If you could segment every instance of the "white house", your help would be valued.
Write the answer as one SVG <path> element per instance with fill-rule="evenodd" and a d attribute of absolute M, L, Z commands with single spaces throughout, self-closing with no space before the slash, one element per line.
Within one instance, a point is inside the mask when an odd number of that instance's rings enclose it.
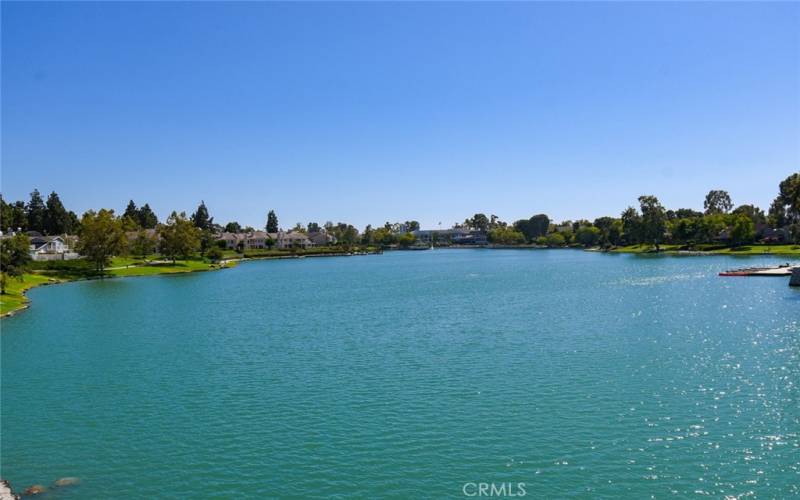
<path fill-rule="evenodd" d="M 41 261 L 44 260 L 69 260 L 78 258 L 78 254 L 73 252 L 62 236 L 32 236 L 30 239 L 30 254 L 33 260 Z"/>

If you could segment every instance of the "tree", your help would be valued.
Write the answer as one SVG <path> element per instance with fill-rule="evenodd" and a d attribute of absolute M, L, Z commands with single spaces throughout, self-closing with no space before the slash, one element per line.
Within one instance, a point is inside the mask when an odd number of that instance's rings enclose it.
<path fill-rule="evenodd" d="M 599 242 L 604 247 L 611 245 L 619 245 L 622 233 L 622 224 L 620 220 L 605 216 L 595 219 L 592 225 L 601 231 Z"/>
<path fill-rule="evenodd" d="M 525 243 L 526 239 L 523 233 L 513 228 L 505 227 L 497 227 L 490 230 L 488 236 L 488 240 L 493 243 L 505 245 L 513 245 Z"/>
<path fill-rule="evenodd" d="M 416 237 L 412 232 L 407 232 L 397 237 L 397 241 L 400 247 L 404 248 L 408 248 L 412 246 L 416 241 Z"/>
<path fill-rule="evenodd" d="M 102 209 L 95 213 L 91 210 L 85 213 L 82 218 L 77 247 L 78 252 L 94 264 L 97 271 L 102 273 L 111 256 L 121 253 L 125 248 L 126 241 L 121 221 L 115 217 L 113 210 Z"/>
<path fill-rule="evenodd" d="M 274 211 L 275 210 L 270 210 L 268 213 L 266 225 L 266 232 L 271 233 L 277 233 L 279 229 L 278 220 L 277 216 Z"/>
<path fill-rule="evenodd" d="M 238 233 L 242 231 L 242 229 L 239 223 L 237 222 L 231 222 L 227 223 L 224 229 L 225 232 L 234 233 Z"/>
<path fill-rule="evenodd" d="M 130 248 L 130 253 L 133 255 L 137 255 L 144 258 L 154 252 L 156 247 L 157 241 L 155 237 L 150 235 L 147 230 L 141 229 L 137 232 L 135 238 L 131 241 Z"/>
<path fill-rule="evenodd" d="M 35 231 L 44 232 L 44 228 L 46 209 L 45 204 L 38 190 L 35 189 L 30 195 L 30 200 L 26 207 L 26 214 L 28 225 L 28 230 Z"/>
<path fill-rule="evenodd" d="M 732 225 L 729 233 L 731 242 L 736 246 L 752 242 L 755 236 L 755 225 L 752 219 L 747 215 L 743 213 L 739 213 L 734 216 Z"/>
<path fill-rule="evenodd" d="M 158 219 L 156 215 L 149 206 L 146 202 L 138 211 L 138 220 L 141 227 L 147 229 L 155 229 L 158 225 Z"/>
<path fill-rule="evenodd" d="M 160 252 L 175 263 L 177 257 L 187 258 L 192 254 L 198 251 L 200 247 L 200 230 L 187 218 L 183 211 L 179 214 L 173 211 L 165 224 L 159 225 L 158 232 L 161 238 L 160 243 Z"/>
<path fill-rule="evenodd" d="M 218 247 L 214 246 L 209 249 L 207 256 L 213 263 L 219 262 L 223 257 L 223 251 Z"/>
<path fill-rule="evenodd" d="M 779 184 L 779 194 L 776 200 L 784 207 L 784 211 L 787 224 L 794 224 L 800 222 L 800 172 L 791 175 Z"/>
<path fill-rule="evenodd" d="M 47 200 L 44 221 L 44 230 L 47 234 L 54 235 L 71 233 L 72 229 L 71 225 L 72 219 L 55 192 L 51 192 Z"/>
<path fill-rule="evenodd" d="M 404 224 L 407 232 L 417 231 L 420 229 L 420 225 L 418 221 L 414 220 L 410 221 L 406 221 Z"/>
<path fill-rule="evenodd" d="M 721 190 L 711 190 L 706 197 L 704 203 L 705 214 L 707 215 L 728 213 L 732 209 L 733 205 L 730 197 L 727 191 Z"/>
<path fill-rule="evenodd" d="M 585 247 L 591 247 L 597 245 L 602 235 L 602 231 L 597 227 L 582 225 L 584 226 L 579 227 L 575 233 L 575 240 Z"/>
<path fill-rule="evenodd" d="M 320 232 L 320 227 L 318 223 L 314 222 L 309 222 L 307 226 L 307 233 L 310 234 Z"/>
<path fill-rule="evenodd" d="M 566 245 L 566 238 L 560 233 L 556 232 L 548 234 L 544 238 L 544 244 L 550 247 L 558 247 Z"/>
<path fill-rule="evenodd" d="M 4 230 L 8 232 L 12 231 L 13 227 L 9 225 L 13 218 L 13 209 L 12 205 L 8 204 L 0 194 L 0 231 Z"/>
<path fill-rule="evenodd" d="M 621 214 L 620 218 L 621 218 L 623 233 L 622 237 L 627 244 L 637 244 L 641 242 L 642 238 L 642 220 L 640 215 L 634 207 L 629 206 Z"/>
<path fill-rule="evenodd" d="M 19 233 L 11 237 L 0 240 L 0 293 L 5 294 L 6 288 L 7 276 L 15 277 L 21 281 L 31 259 L 30 250 L 30 241 L 27 235 Z"/>
<path fill-rule="evenodd" d="M 550 223 L 550 218 L 544 214 L 537 214 L 526 220 L 526 219 L 519 220 L 514 223 L 514 228 L 523 234 L 528 241 L 533 241 L 539 237 L 544 235 L 547 233 Z"/>
<path fill-rule="evenodd" d="M 489 218 L 485 214 L 481 213 L 477 213 L 470 219 L 466 219 L 465 223 L 468 227 L 472 229 L 476 229 L 482 231 L 487 231 L 490 223 Z"/>
<path fill-rule="evenodd" d="M 655 196 L 639 196 L 640 209 L 642 216 L 642 230 L 644 241 L 653 244 L 656 248 L 657 253 L 660 249 L 660 243 L 663 239 L 666 227 L 666 215 L 663 207 Z"/>
<path fill-rule="evenodd" d="M 29 228 L 27 216 L 27 212 L 25 204 L 23 201 L 16 201 L 12 206 L 12 213 L 11 228 L 15 230 L 26 230 Z"/>
<path fill-rule="evenodd" d="M 766 217 L 763 210 L 758 207 L 754 205 L 741 205 L 734 210 L 733 210 L 732 214 L 743 214 L 749 217 L 754 224 L 762 224 L 766 222 Z"/>
<path fill-rule="evenodd" d="M 199 228 L 201 230 L 205 230 L 209 229 L 213 223 L 213 218 L 209 218 L 209 213 L 206 206 L 201 199 L 201 203 L 198 207 L 195 213 L 192 214 L 191 219 L 195 227 Z"/>
<path fill-rule="evenodd" d="M 133 200 L 129 200 L 129 202 L 122 216 L 123 218 L 127 217 L 140 223 L 139 212 L 136 205 Z"/>

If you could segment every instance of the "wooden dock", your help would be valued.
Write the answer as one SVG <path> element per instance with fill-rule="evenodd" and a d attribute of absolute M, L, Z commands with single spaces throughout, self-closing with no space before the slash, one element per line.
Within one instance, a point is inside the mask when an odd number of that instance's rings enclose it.
<path fill-rule="evenodd" d="M 792 266 L 788 264 L 770 267 L 762 267 L 744 268 L 736 269 L 720 272 L 719 276 L 733 277 L 736 276 L 755 276 L 772 277 L 791 276 L 794 269 L 800 269 L 800 266 Z"/>

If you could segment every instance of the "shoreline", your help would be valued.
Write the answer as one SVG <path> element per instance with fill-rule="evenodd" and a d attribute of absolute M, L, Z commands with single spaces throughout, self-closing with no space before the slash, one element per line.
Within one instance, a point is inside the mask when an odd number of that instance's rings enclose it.
<path fill-rule="evenodd" d="M 72 282 L 104 279 L 127 278 L 218 271 L 233 267 L 240 262 L 267 260 L 299 259 L 317 257 L 344 257 L 374 255 L 379 255 L 386 251 L 415 251 L 430 250 L 431 248 L 406 249 L 396 248 L 382 250 L 351 252 L 338 252 L 280 255 L 246 256 L 221 260 L 218 264 L 209 264 L 209 268 L 177 270 L 173 267 L 166 271 L 140 274 L 112 274 L 101 276 L 90 276 L 71 278 L 52 278 L 40 273 L 29 273 L 26 277 L 34 276 L 43 280 L 21 288 L 19 294 L 22 298 L 20 305 L 0 314 L 0 319 L 10 318 L 30 308 L 31 302 L 27 295 L 28 291 L 35 288 Z M 657 252 L 650 248 L 644 249 L 638 247 L 621 247 L 605 250 L 598 247 L 581 248 L 571 247 L 545 247 L 537 245 L 506 245 L 462 246 L 448 246 L 436 247 L 432 249 L 491 250 L 577 250 L 607 254 L 621 254 L 678 257 L 695 257 L 716 256 L 747 257 L 768 256 L 793 258 L 800 258 L 800 245 L 775 245 L 764 248 L 781 247 L 792 247 L 790 252 L 776 252 L 766 251 L 758 253 L 749 250 L 741 253 L 734 251 L 729 247 L 713 250 L 687 250 L 665 249 Z M 156 266 L 141 265 L 131 267 L 115 268 L 112 270 L 144 268 L 157 269 Z"/>
<path fill-rule="evenodd" d="M 209 268 L 197 269 L 189 269 L 176 271 L 171 267 L 169 271 L 127 275 L 123 274 L 119 275 L 112 274 L 101 276 L 88 276 L 72 278 L 55 278 L 49 277 L 45 274 L 31 273 L 25 276 L 36 276 L 46 280 L 30 284 L 30 286 L 24 286 L 20 291 L 23 300 L 20 305 L 0 314 L 0 319 L 10 318 L 25 311 L 31 307 L 31 300 L 27 296 L 28 291 L 39 287 L 56 285 L 74 282 L 107 279 L 115 279 L 170 275 L 218 271 L 232 268 L 241 262 L 261 260 L 300 259 L 308 257 L 341 257 L 371 255 L 381 254 L 377 252 L 336 252 L 299 255 L 270 255 L 223 259 L 217 264 L 209 264 Z M 111 270 L 145 268 L 158 269 L 154 266 L 143 265 L 130 267 L 116 268 Z"/>

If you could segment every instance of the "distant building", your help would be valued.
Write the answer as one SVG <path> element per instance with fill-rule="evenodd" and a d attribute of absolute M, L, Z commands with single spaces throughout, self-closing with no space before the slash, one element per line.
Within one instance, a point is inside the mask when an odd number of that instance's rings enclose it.
<path fill-rule="evenodd" d="M 225 249 L 234 250 L 234 249 L 249 250 L 275 248 L 279 249 L 298 248 L 307 248 L 318 245 L 309 239 L 306 234 L 298 232 L 286 232 L 280 231 L 276 233 L 269 233 L 262 231 L 255 231 L 247 233 L 229 233 L 227 232 L 221 233 L 216 240 L 224 242 Z M 330 238 L 324 238 L 329 243 L 318 243 L 321 244 L 330 244 Z"/>
<path fill-rule="evenodd" d="M 432 242 L 436 244 L 471 245 L 484 245 L 488 244 L 487 233 L 479 230 L 472 230 L 465 228 L 453 228 L 451 229 L 429 230 L 418 230 L 411 233 L 415 235 L 418 242 L 425 244 L 429 244 Z"/>

